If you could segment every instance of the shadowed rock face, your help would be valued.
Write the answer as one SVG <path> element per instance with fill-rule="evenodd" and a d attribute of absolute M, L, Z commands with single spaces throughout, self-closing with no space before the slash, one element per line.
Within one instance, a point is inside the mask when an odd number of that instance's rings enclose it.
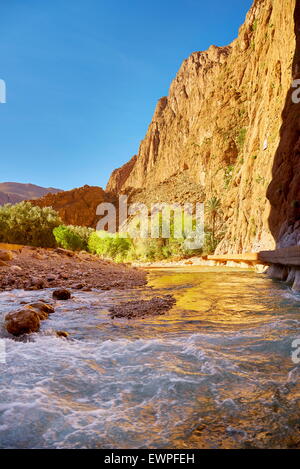
<path fill-rule="evenodd" d="M 23 200 L 39 198 L 49 193 L 54 193 L 63 192 L 59 189 L 51 188 L 46 188 L 38 186 L 31 184 L 25 184 L 10 182 L 0 183 L 0 206 L 6 203 L 10 203 L 14 204 L 23 201 Z"/>
<path fill-rule="evenodd" d="M 29 201 L 33 204 L 42 207 L 51 207 L 57 211 L 65 224 L 70 224 L 80 226 L 96 227 L 96 225 L 100 217 L 96 215 L 97 206 L 101 203 L 106 202 L 116 203 L 116 196 L 104 191 L 101 187 L 86 186 L 56 194 L 49 194 L 40 199 Z"/>
<path fill-rule="evenodd" d="M 290 151 L 297 151 L 296 129 L 298 124 L 298 111 L 286 109 L 283 117 L 285 126 L 293 126 L 282 132 L 282 114 L 291 84 L 293 63 L 296 47 L 294 12 L 299 0 L 255 0 L 235 41 L 227 47 L 210 47 L 206 52 L 196 52 L 184 61 L 170 88 L 169 95 L 159 100 L 147 133 L 140 146 L 137 157 L 113 173 L 107 187 L 114 193 L 135 191 L 136 199 L 147 200 L 147 192 L 155 192 L 156 187 L 180 174 L 196 184 L 204 191 L 207 200 L 214 196 L 221 198 L 226 236 L 218 248 L 217 253 L 229 253 L 274 248 L 274 240 L 289 202 L 283 203 L 286 197 L 298 199 L 299 183 L 293 174 L 297 172 L 296 155 L 290 161 Z M 269 229 L 270 204 L 265 194 L 272 180 L 271 188 L 268 193 L 272 206 Z M 283 194 L 278 197 L 275 193 L 283 183 Z M 191 202 L 197 201 L 196 191 L 189 196 Z M 179 190 L 175 181 L 173 185 L 174 198 Z M 286 159 L 282 175 L 280 158 Z M 289 188 L 289 181 L 292 176 L 293 188 Z M 281 157 L 277 157 L 279 143 Z"/>
<path fill-rule="evenodd" d="M 297 104 L 293 102 L 292 95 L 295 89 L 290 87 L 286 97 L 286 101 L 282 115 L 282 124 L 280 132 L 280 142 L 273 161 L 272 176 L 272 180 L 268 188 L 267 196 L 271 204 L 271 210 L 269 220 L 271 232 L 278 243 L 278 247 L 286 247 L 300 243 L 299 238 L 300 216 L 300 103 Z M 292 67 L 291 80 L 300 80 L 300 1 L 298 0 L 295 8 L 294 19 L 296 42 L 296 48 Z"/>

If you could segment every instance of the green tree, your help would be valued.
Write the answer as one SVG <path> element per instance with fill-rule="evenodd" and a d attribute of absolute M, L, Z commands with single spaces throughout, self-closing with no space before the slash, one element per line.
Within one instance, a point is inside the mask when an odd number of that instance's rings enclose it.
<path fill-rule="evenodd" d="M 206 209 L 211 223 L 211 232 L 213 240 L 215 240 L 216 236 L 216 223 L 221 211 L 221 203 L 220 199 L 214 196 L 210 199 L 209 199 L 206 205 Z"/>
<path fill-rule="evenodd" d="M 55 247 L 55 239 L 53 233 L 53 229 L 61 224 L 62 222 L 57 212 L 50 207 L 46 207 L 42 208 L 25 201 L 14 205 L 10 204 L 6 204 L 0 207 L 0 242 L 20 244 L 42 247 Z"/>

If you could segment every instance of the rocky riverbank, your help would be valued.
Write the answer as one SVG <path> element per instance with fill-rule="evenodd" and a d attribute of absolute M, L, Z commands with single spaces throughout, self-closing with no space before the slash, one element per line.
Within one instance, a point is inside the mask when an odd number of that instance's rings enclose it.
<path fill-rule="evenodd" d="M 123 264 L 117 264 L 104 260 L 100 259 L 96 256 L 83 252 L 77 253 L 61 249 L 48 249 L 29 247 L 24 247 L 14 251 L 6 250 L 0 250 L 0 291 L 17 289 L 36 290 L 47 288 L 68 288 L 88 291 L 93 288 L 105 290 L 109 290 L 113 288 L 124 289 L 136 286 L 143 286 L 146 282 L 146 272 L 138 268 Z"/>
<path fill-rule="evenodd" d="M 84 291 L 120 289 L 127 290 L 146 285 L 146 272 L 137 267 L 132 267 L 125 264 L 115 264 L 85 252 L 76 252 L 60 249 L 47 249 L 28 247 L 20 247 L 20 249 L 10 250 L 0 250 L 0 291 L 6 291 L 18 289 L 30 290 L 42 290 L 55 287 L 50 302 L 65 301 L 71 299 L 73 290 L 80 290 Z M 49 304 L 49 298 L 33 303 L 24 302 L 16 304 L 17 308 L 5 316 L 5 329 L 14 336 L 20 336 L 34 332 L 38 332 L 42 321 L 47 319 L 49 315 L 55 312 L 54 306 Z M 164 314 L 174 305 L 175 300 L 170 294 L 162 297 L 155 297 L 148 300 L 127 301 L 116 305 L 109 311 L 111 319 L 118 318 L 133 319 L 147 316 Z M 55 331 L 65 338 L 67 333 L 63 331 Z"/>

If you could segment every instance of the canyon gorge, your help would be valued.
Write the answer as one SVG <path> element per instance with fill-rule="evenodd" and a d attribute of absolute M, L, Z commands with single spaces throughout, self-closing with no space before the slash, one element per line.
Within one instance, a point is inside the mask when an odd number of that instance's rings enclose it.
<path fill-rule="evenodd" d="M 212 46 L 206 51 L 192 53 L 183 63 L 170 87 L 169 96 L 159 99 L 145 138 L 141 142 L 139 150 L 126 164 L 112 172 L 105 191 L 100 188 L 86 186 L 74 190 L 56 194 L 49 194 L 31 203 L 41 206 L 51 205 L 57 210 L 66 223 L 95 227 L 98 219 L 95 213 L 97 205 L 102 202 L 117 203 L 119 194 L 127 194 L 130 202 L 156 203 L 208 202 L 213 196 L 220 199 L 223 236 L 216 250 L 216 254 L 235 253 L 273 249 L 278 241 L 278 246 L 295 245 L 300 237 L 298 222 L 300 215 L 300 183 L 299 161 L 300 139 L 300 105 L 292 99 L 296 89 L 292 87 L 300 77 L 300 0 L 255 0 L 237 37 L 230 45 L 222 47 Z"/>
<path fill-rule="evenodd" d="M 300 201 L 299 170 L 300 130 L 300 105 L 292 101 L 292 82 L 300 78 L 300 2 L 293 0 L 255 0 L 237 37 L 230 45 L 223 47 L 211 46 L 207 51 L 194 53 L 184 61 L 169 90 L 169 95 L 159 100 L 146 135 L 140 146 L 138 154 L 122 167 L 113 172 L 106 189 L 114 194 L 127 193 L 136 201 L 145 202 L 170 201 L 170 192 L 174 201 L 204 202 L 215 196 L 220 198 L 225 235 L 217 249 L 217 253 L 240 253 L 274 248 L 277 239 L 298 220 L 298 198 Z"/>

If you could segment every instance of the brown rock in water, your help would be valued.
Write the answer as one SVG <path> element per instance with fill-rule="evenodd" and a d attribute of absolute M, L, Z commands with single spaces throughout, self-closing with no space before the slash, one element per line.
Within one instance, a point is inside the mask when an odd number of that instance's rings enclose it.
<path fill-rule="evenodd" d="M 51 305 L 41 300 L 40 302 L 32 303 L 31 303 L 28 305 L 34 308 L 39 309 L 48 313 L 49 314 L 53 314 L 55 311 L 54 307 Z"/>
<path fill-rule="evenodd" d="M 53 314 L 55 311 L 53 307 L 53 306 L 50 305 L 43 302 L 39 302 L 35 303 L 31 303 L 26 306 L 36 311 L 39 316 L 40 320 L 42 320 L 47 319 L 49 314 Z"/>
<path fill-rule="evenodd" d="M 44 311 L 43 311 L 40 309 L 32 308 L 32 307 L 28 305 L 27 307 L 26 305 L 26 309 L 28 309 L 36 312 L 40 320 L 40 321 L 48 319 L 48 313 Z"/>
<path fill-rule="evenodd" d="M 71 298 L 71 294 L 68 290 L 64 289 L 58 289 L 60 290 L 55 290 L 53 293 L 53 298 L 57 300 L 67 300 Z"/>
<path fill-rule="evenodd" d="M 40 319 L 38 313 L 32 309 L 24 308 L 24 309 L 7 314 L 5 318 L 5 326 L 8 332 L 15 336 L 19 336 L 23 334 L 33 333 L 38 331 L 40 327 Z"/>
<path fill-rule="evenodd" d="M 67 338 L 69 336 L 68 332 L 64 331 L 56 331 L 56 335 L 59 337 Z"/>

